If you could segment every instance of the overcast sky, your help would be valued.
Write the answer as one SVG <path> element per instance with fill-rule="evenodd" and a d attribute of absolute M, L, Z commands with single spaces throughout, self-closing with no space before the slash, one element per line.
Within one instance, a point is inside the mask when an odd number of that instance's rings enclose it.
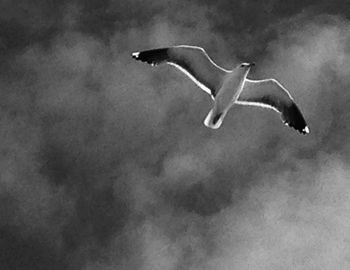
<path fill-rule="evenodd" d="M 213 269 L 217 270 L 298 269 L 350 269 L 350 264 L 350 59 L 350 9 L 348 1 L 276 1 L 233 0 L 199 1 L 171 0 L 85 1 L 35 1 L 1 0 L 0 5 L 0 269 L 9 270 L 136 270 Z M 276 113 L 260 108 L 234 107 L 227 115 L 222 127 L 215 131 L 205 128 L 203 121 L 212 105 L 212 100 L 187 78 L 171 67 L 163 66 L 153 68 L 130 58 L 130 52 L 177 44 L 201 45 L 216 62 L 226 68 L 232 68 L 241 61 L 253 61 L 257 64 L 248 77 L 254 79 L 274 77 L 288 88 L 303 112 L 312 134 L 304 136 L 283 124 Z"/>

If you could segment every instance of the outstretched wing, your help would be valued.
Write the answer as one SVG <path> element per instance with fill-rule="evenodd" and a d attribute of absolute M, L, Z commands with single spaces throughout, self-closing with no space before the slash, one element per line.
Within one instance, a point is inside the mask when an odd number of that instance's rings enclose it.
<path fill-rule="evenodd" d="M 303 116 L 301 112 L 295 103 L 293 99 L 289 93 L 278 81 L 274 79 L 258 80 L 258 81 L 246 79 L 244 85 L 243 90 L 235 103 L 245 105 L 251 105 L 270 108 L 280 113 L 282 119 L 285 124 L 290 126 L 294 128 L 300 132 L 304 134 L 309 133 L 309 129 Z"/>
<path fill-rule="evenodd" d="M 163 63 L 167 63 L 174 66 L 184 73 L 202 89 L 213 97 L 215 97 L 222 84 L 225 74 L 230 72 L 220 67 L 212 61 L 203 48 L 192 46 L 182 45 L 180 46 L 176 46 L 165 48 L 156 49 L 132 53 L 132 57 L 138 60 L 145 62 L 153 66 L 158 65 Z"/>

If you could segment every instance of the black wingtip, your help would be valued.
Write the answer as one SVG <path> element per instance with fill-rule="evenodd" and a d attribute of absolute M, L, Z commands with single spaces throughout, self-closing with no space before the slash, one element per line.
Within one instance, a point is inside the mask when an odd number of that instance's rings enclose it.
<path fill-rule="evenodd" d="M 304 126 L 306 127 L 300 130 L 301 129 L 297 129 L 295 128 L 298 132 L 304 135 L 306 135 L 310 133 L 310 128 L 309 130 L 308 126 Z"/>
<path fill-rule="evenodd" d="M 153 66 L 157 65 L 168 60 L 169 56 L 168 55 L 168 48 L 161 48 L 159 49 L 155 49 L 138 52 L 134 52 L 131 54 L 132 58 L 145 62 Z"/>
<path fill-rule="evenodd" d="M 304 126 L 306 127 L 300 132 L 305 135 L 310 133 L 310 130 L 308 126 Z"/>
<path fill-rule="evenodd" d="M 283 120 L 285 124 L 291 127 L 292 127 L 302 134 L 304 134 L 305 135 L 310 133 L 310 130 L 306 123 L 306 122 L 301 112 L 295 103 L 293 103 L 287 110 L 283 115 L 284 119 Z"/>
<path fill-rule="evenodd" d="M 131 54 L 132 58 L 133 58 L 137 60 L 139 56 L 140 52 L 134 52 Z"/>
<path fill-rule="evenodd" d="M 310 133 L 310 130 L 308 126 L 306 125 L 305 127 L 301 128 L 297 127 L 297 125 L 294 125 L 285 121 L 284 124 L 290 127 L 295 129 L 296 130 L 300 133 L 304 135 L 306 135 Z"/>

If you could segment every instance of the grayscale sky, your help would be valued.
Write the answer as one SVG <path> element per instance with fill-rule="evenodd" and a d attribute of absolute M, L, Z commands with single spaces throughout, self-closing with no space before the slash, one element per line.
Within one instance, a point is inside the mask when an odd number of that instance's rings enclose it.
<path fill-rule="evenodd" d="M 0 270 L 173 270 L 342 269 L 350 268 L 350 1 L 241 0 L 189 1 L 150 0 L 36 1 L 1 0 L 0 8 Z M 210 98 L 182 74 L 167 65 L 154 68 L 130 58 L 130 52 L 177 44 L 190 44 L 204 47 L 215 62 L 229 69 L 241 61 L 253 61 L 257 64 L 248 77 L 254 79 L 274 77 L 288 88 L 303 112 L 311 130 L 311 135 L 305 136 L 283 125 L 276 113 L 262 108 L 233 107 L 219 130 L 215 131 L 204 128 L 203 121 L 212 104 Z"/>

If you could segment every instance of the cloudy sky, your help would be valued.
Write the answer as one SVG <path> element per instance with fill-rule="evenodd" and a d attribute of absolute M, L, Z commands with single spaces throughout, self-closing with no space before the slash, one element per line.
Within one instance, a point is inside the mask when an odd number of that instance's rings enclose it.
<path fill-rule="evenodd" d="M 350 126 L 350 7 L 348 1 L 277 1 L 232 0 L 200 1 L 141 0 L 37 1 L 1 0 L 0 8 L 0 269 L 9 270 L 130 270 L 180 270 L 335 269 L 350 269 Z M 257 65 L 250 74 L 251 79 L 273 77 L 279 80 L 288 88 L 303 112 L 311 130 L 311 135 L 305 136 L 283 125 L 276 113 L 259 108 L 233 107 L 219 131 L 208 130 L 202 123 L 212 104 L 210 98 L 179 72 L 167 66 L 153 68 L 130 58 L 130 52 L 175 44 L 190 44 L 204 47 L 216 62 L 226 68 L 231 68 L 241 61 L 255 61 Z"/>

